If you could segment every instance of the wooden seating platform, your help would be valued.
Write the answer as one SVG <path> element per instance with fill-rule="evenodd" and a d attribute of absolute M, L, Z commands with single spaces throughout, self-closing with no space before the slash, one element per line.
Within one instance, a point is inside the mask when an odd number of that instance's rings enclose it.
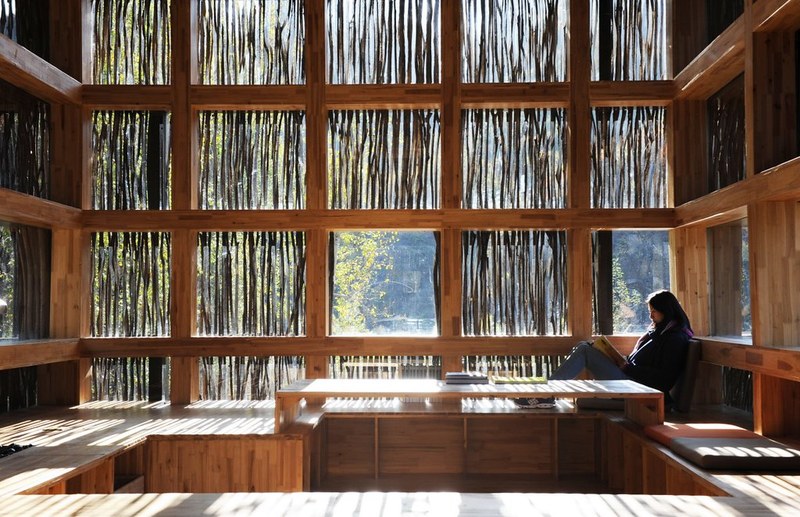
<path fill-rule="evenodd" d="M 278 515 L 448 515 L 529 515 L 555 513 L 569 515 L 709 515 L 787 515 L 800 513 L 800 475 L 712 472 L 686 465 L 665 447 L 644 437 L 640 427 L 628 422 L 620 426 L 621 415 L 577 411 L 565 400 L 552 410 L 513 410 L 502 400 L 493 408 L 490 400 L 466 401 L 462 418 L 521 418 L 578 422 L 595 420 L 603 430 L 597 439 L 612 445 L 598 448 L 604 463 L 617 466 L 599 473 L 603 493 L 590 493 L 586 486 L 553 476 L 538 489 L 580 493 L 526 493 L 525 485 L 509 483 L 505 490 L 490 486 L 495 493 L 421 492 L 309 492 L 279 486 L 287 480 L 257 479 L 251 474 L 294 465 L 299 471 L 308 467 L 308 436 L 274 433 L 273 402 L 209 402 L 180 407 L 163 404 L 97 403 L 71 408 L 35 408 L 0 416 L 0 442 L 35 445 L 0 460 L 0 492 L 4 499 L 2 515 L 221 515 L 239 512 Z M 331 420 L 349 427 L 348 421 L 374 417 L 379 413 L 391 420 L 418 410 L 422 403 L 399 408 L 396 402 L 377 399 L 370 401 L 328 401 Z M 268 465 L 265 458 L 276 454 L 277 449 L 268 449 L 271 442 L 297 439 L 297 455 L 281 458 L 282 466 Z M 307 411 L 308 421 L 299 423 L 315 430 L 320 415 Z M 637 467 L 616 465 L 617 459 L 625 457 Z M 198 493 L 177 493 L 196 486 L 206 487 Z M 576 439 L 566 425 L 564 439 Z M 224 469 L 228 463 L 248 475 Z M 478 490 L 480 474 L 471 481 Z M 305 473 L 293 472 L 294 480 Z"/>

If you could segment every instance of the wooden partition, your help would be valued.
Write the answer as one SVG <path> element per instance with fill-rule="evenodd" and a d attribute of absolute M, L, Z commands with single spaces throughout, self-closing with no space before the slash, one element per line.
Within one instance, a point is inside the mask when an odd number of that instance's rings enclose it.
<path fill-rule="evenodd" d="M 151 436 L 148 441 L 145 477 L 145 491 L 158 493 L 165 492 L 287 492 L 308 490 L 308 478 L 311 468 L 304 456 L 304 441 L 302 437 L 287 435 L 266 436 L 262 435 L 244 436 L 228 436 L 174 435 L 170 436 Z"/>

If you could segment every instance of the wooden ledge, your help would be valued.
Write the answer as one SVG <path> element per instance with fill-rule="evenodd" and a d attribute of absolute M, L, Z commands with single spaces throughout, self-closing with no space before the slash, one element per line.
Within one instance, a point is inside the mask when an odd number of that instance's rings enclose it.
<path fill-rule="evenodd" d="M 0 74 L 4 80 L 45 101 L 76 105 L 81 105 L 81 83 L 51 64 L 5 36 L 0 34 Z"/>
<path fill-rule="evenodd" d="M 80 228 L 81 218 L 81 210 L 76 208 L 7 189 L 0 188 L 0 221 L 8 222 L 53 229 L 58 228 L 66 228 L 73 229 Z"/>
<path fill-rule="evenodd" d="M 740 17 L 715 39 L 675 77 L 675 97 L 679 99 L 687 99 L 704 100 L 708 98 L 744 71 L 745 31 L 744 16 Z"/>
<path fill-rule="evenodd" d="M 5 340 L 0 341 L 0 365 L 5 369 L 19 368 L 75 360 L 80 358 L 78 337 L 68 339 L 27 340 L 23 341 Z"/>

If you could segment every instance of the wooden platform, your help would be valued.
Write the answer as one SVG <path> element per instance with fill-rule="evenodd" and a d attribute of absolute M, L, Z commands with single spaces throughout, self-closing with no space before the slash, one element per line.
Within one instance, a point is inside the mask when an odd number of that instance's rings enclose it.
<path fill-rule="evenodd" d="M 271 493 L 168 493 L 148 487 L 138 469 L 167 483 L 190 472 L 209 472 L 208 480 L 179 480 L 171 492 L 182 490 L 181 483 L 226 483 L 237 474 L 223 469 L 225 463 L 252 470 L 257 453 L 239 450 L 246 442 L 281 438 L 273 433 L 273 403 L 221 402 L 177 406 L 115 403 L 93 404 L 72 408 L 37 408 L 0 416 L 0 443 L 34 444 L 30 448 L 0 460 L 0 493 L 3 497 L 2 515 L 224 515 L 232 513 L 282 515 L 522 515 L 552 514 L 575 515 L 800 515 L 800 476 L 715 473 L 684 470 L 682 475 L 699 477 L 718 497 L 690 495 L 621 494 L 633 486 L 645 491 L 664 486 L 633 471 L 627 480 L 612 472 L 606 480 L 574 472 L 559 476 L 528 474 L 454 476 L 463 489 L 481 492 L 488 489 L 497 492 L 487 494 L 447 492 L 448 476 L 435 474 L 403 480 L 403 476 L 389 473 L 380 478 L 362 478 L 357 493 L 298 492 L 276 489 Z M 515 410 L 499 402 L 496 408 L 486 401 L 464 407 L 463 418 L 479 418 L 483 413 L 498 418 L 591 420 L 592 412 L 577 412 L 563 400 L 556 410 Z M 382 416 L 401 421 L 411 407 L 398 408 L 396 401 L 379 400 L 369 402 L 331 401 L 330 417 L 348 427 L 347 421 L 363 419 L 383 406 Z M 655 449 L 643 452 L 643 464 L 663 463 L 665 480 L 679 471 L 667 463 L 671 460 Z M 157 465 L 177 467 L 191 458 L 198 463 L 183 464 L 184 473 L 157 472 Z M 321 486 L 327 490 L 353 490 L 353 486 L 335 484 L 340 478 Z M 205 446 L 218 440 L 224 452 L 198 448 L 198 441 Z M 630 456 L 631 443 L 624 437 L 619 443 Z M 412 491 L 425 478 L 427 493 Z M 249 458 L 249 463 L 230 459 L 240 453 Z M 250 491 L 249 485 L 219 491 Z M 255 443 L 250 450 L 263 450 L 264 443 Z M 597 413 L 598 422 L 612 421 L 604 415 Z M 691 494 L 701 484 L 686 485 Z M 284 460 L 301 466 L 304 459 Z M 362 493 L 371 490 L 395 490 L 391 492 Z M 142 445 L 156 443 L 149 452 Z M 77 493 L 46 495 L 56 491 Z M 409 493 L 396 492 L 407 485 Z M 132 483 L 115 487 L 120 480 Z M 118 490 L 140 493 L 109 493 Z M 227 461 L 217 454 L 230 454 Z"/>

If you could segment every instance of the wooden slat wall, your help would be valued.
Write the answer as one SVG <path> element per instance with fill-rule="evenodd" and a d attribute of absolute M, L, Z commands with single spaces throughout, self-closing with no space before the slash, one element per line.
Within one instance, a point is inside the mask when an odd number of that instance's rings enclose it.
<path fill-rule="evenodd" d="M 677 229 L 670 232 L 670 247 L 672 252 L 670 261 L 672 284 L 672 290 L 681 303 L 690 319 L 695 335 L 703 336 L 709 334 L 708 308 L 709 304 L 707 238 L 707 230 L 701 227 Z"/>
<path fill-rule="evenodd" d="M 158 493 L 173 492 L 207 493 L 212 492 L 286 492 L 303 491 L 303 438 L 283 435 L 267 436 L 215 436 L 152 436 L 148 438 L 145 477 L 145 491 Z"/>

